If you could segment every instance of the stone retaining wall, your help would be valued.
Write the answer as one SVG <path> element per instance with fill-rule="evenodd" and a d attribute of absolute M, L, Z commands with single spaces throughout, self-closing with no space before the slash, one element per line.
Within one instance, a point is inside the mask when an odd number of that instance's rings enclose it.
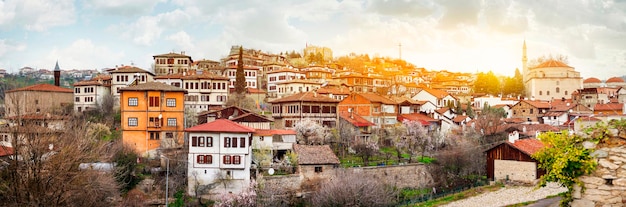
<path fill-rule="evenodd" d="M 571 204 L 572 207 L 618 206 L 626 206 L 626 149 L 623 145 L 619 147 L 607 148 L 598 149 L 592 154 L 598 158 L 598 165 L 596 170 L 593 174 L 586 176 L 582 176 L 579 178 L 584 184 L 585 190 L 581 193 L 580 187 L 577 187 L 573 193 L 574 200 Z"/>

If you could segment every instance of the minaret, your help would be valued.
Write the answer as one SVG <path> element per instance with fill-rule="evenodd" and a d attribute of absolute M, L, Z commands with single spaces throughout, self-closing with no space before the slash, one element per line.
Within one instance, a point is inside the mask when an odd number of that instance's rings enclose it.
<path fill-rule="evenodd" d="M 527 49 L 526 44 L 524 39 L 523 46 L 523 52 L 522 59 L 523 69 L 522 74 L 524 82 L 526 82 L 528 70 L 527 65 L 528 60 L 527 59 Z"/>
<path fill-rule="evenodd" d="M 57 61 L 54 69 L 54 82 L 55 86 L 60 86 L 60 72 L 61 74 L 60 68 L 58 63 L 58 59 Z"/>

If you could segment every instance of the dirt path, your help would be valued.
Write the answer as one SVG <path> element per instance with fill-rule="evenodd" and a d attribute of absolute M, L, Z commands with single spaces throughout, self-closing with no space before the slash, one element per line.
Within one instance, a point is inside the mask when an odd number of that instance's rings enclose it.
<path fill-rule="evenodd" d="M 557 184 L 551 183 L 544 187 L 537 189 L 531 186 L 506 186 L 506 187 L 496 191 L 486 193 L 465 199 L 456 201 L 442 206 L 451 207 L 496 207 L 509 205 L 531 201 L 535 201 L 546 198 L 548 196 L 556 195 L 567 190 L 565 187 L 561 187 Z"/>

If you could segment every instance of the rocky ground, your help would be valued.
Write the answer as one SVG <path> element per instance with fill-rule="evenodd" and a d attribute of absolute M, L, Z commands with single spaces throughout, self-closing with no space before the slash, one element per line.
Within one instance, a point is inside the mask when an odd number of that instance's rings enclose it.
<path fill-rule="evenodd" d="M 535 201 L 546 198 L 548 196 L 556 195 L 567 190 L 565 187 L 561 187 L 555 183 L 551 183 L 544 187 L 537 189 L 533 186 L 512 186 L 508 185 L 500 190 L 486 193 L 465 199 L 456 201 L 442 206 L 451 207 L 497 207 L 521 203 L 531 201 Z"/>

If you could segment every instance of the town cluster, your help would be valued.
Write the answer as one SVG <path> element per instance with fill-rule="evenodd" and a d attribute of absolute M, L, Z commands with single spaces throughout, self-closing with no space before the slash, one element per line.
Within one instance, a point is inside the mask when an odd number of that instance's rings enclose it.
<path fill-rule="evenodd" d="M 503 97 L 496 94 L 478 94 L 471 92 L 477 74 L 442 71 L 430 71 L 407 64 L 401 65 L 391 61 L 362 66 L 358 70 L 346 65 L 330 64 L 332 49 L 324 47 L 308 46 L 303 50 L 305 57 L 295 58 L 285 54 L 271 54 L 251 49 L 243 49 L 243 62 L 239 62 L 239 46 L 233 46 L 229 54 L 221 60 L 195 60 L 184 52 L 153 55 L 153 68 L 144 69 L 129 65 L 116 66 L 98 73 L 89 71 L 88 80 L 73 83 L 72 88 L 61 87 L 59 76 L 61 72 L 58 62 L 52 74 L 56 85 L 40 84 L 6 91 L 6 117 L 23 116 L 18 120 L 30 120 L 50 128 L 62 129 L 62 118 L 45 113 L 64 106 L 72 106 L 75 114 L 100 108 L 109 98 L 121 115 L 122 140 L 143 156 L 150 157 L 165 155 L 168 150 L 188 148 L 188 193 L 195 196 L 198 185 L 212 184 L 220 172 L 239 183 L 222 190 L 226 192 L 238 192 L 250 182 L 253 165 L 252 149 L 270 148 L 274 157 L 279 157 L 291 152 L 299 154 L 301 172 L 307 176 L 320 175 L 340 162 L 328 146 L 313 146 L 296 143 L 295 125 L 304 121 L 311 121 L 330 128 L 341 124 L 349 126 L 356 132 L 352 140 L 366 141 L 372 138 L 374 130 L 392 128 L 408 121 L 417 121 L 430 130 L 442 132 L 471 127 L 486 134 L 489 126 L 476 120 L 484 107 L 501 108 L 505 113 L 505 117 L 492 125 L 504 125 L 516 127 L 494 129 L 511 131 L 510 145 L 520 138 L 535 137 L 539 132 L 567 130 L 574 132 L 597 121 L 623 118 L 625 110 L 626 82 L 617 76 L 604 81 L 595 78 L 583 78 L 573 67 L 556 60 L 549 60 L 531 68 L 527 67 L 526 48 L 524 43 L 522 59 L 522 71 L 525 94 L 517 97 Z M 253 107 L 243 107 L 230 104 L 245 100 L 228 100 L 234 92 L 238 64 L 243 64 L 246 86 L 246 97 Z M 490 178 L 515 178 L 515 173 L 510 174 L 494 165 L 492 160 L 488 165 Z M 321 59 L 315 64 L 303 64 L 310 55 Z M 1 144 L 10 147 L 10 134 L 4 134 Z"/>

